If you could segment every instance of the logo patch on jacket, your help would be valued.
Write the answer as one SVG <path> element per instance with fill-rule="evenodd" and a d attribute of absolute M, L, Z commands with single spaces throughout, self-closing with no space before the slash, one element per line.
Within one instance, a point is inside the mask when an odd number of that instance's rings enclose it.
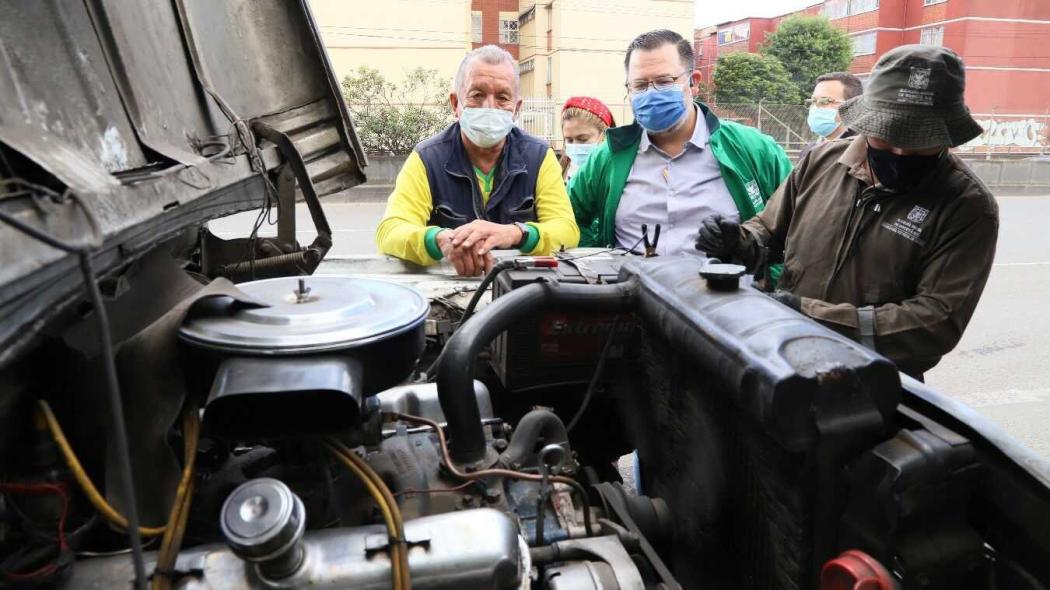
<path fill-rule="evenodd" d="M 745 189 L 750 200 L 757 211 L 761 211 L 764 207 L 760 188 L 756 180 L 750 180 L 745 185 Z"/>
<path fill-rule="evenodd" d="M 914 206 L 905 218 L 899 218 L 893 223 L 882 223 L 882 227 L 908 240 L 920 245 L 924 245 L 926 241 L 921 238 L 921 234 L 923 230 L 922 224 L 929 216 L 930 210 L 920 206 Z"/>
<path fill-rule="evenodd" d="M 907 216 L 908 221 L 915 223 L 920 224 L 925 220 L 930 212 L 929 210 L 920 206 L 915 206 L 909 213 Z"/>

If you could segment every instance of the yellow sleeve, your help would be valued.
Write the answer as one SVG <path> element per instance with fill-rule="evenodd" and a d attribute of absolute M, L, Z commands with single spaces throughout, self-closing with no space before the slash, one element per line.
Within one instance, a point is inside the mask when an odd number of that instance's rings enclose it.
<path fill-rule="evenodd" d="M 431 255 L 426 245 L 425 237 L 432 226 L 427 225 L 432 213 L 433 204 L 425 166 L 417 152 L 413 151 L 407 159 L 396 179 L 394 189 L 388 200 L 384 216 L 376 230 L 376 243 L 380 252 L 422 265 L 432 264 L 438 259 Z"/>
<path fill-rule="evenodd" d="M 567 193 L 561 169 L 553 150 L 549 149 L 538 174 L 535 196 L 538 222 L 529 223 L 539 231 L 539 240 L 529 254 L 538 255 L 549 255 L 557 251 L 563 246 L 567 249 L 577 247 L 580 234 Z"/>

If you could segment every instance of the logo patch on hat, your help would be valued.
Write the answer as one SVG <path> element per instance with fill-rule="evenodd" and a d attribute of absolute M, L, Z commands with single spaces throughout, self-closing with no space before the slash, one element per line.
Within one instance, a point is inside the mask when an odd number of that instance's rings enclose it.
<path fill-rule="evenodd" d="M 911 67 L 907 83 L 907 88 L 902 88 L 898 90 L 898 95 L 897 102 L 916 105 L 931 106 L 934 104 L 934 92 L 928 90 L 931 79 L 931 68 Z"/>
<path fill-rule="evenodd" d="M 930 82 L 931 68 L 925 68 L 911 67 L 908 82 L 908 87 L 917 90 L 926 90 L 928 87 Z"/>
<path fill-rule="evenodd" d="M 930 212 L 929 210 L 920 206 L 916 206 L 907 214 L 907 220 L 917 224 L 920 224 L 926 219 Z"/>

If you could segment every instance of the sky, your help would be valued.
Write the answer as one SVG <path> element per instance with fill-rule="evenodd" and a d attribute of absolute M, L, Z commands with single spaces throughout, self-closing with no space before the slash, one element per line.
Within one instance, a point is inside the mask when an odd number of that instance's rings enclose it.
<path fill-rule="evenodd" d="M 746 17 L 770 17 L 794 11 L 817 3 L 817 0 L 695 0 L 695 15 L 694 24 L 698 27 L 713 25 Z"/>

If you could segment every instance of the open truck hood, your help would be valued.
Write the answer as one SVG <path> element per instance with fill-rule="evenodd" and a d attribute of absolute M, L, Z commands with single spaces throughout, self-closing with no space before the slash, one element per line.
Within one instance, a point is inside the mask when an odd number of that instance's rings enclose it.
<path fill-rule="evenodd" d="M 226 0 L 40 2 L 0 1 L 0 76 L 0 207 L 4 211 L 72 242 L 87 240 L 91 234 L 83 214 L 71 200 L 40 201 L 12 181 L 16 178 L 77 195 L 97 217 L 102 243 L 92 261 L 99 275 L 125 265 L 154 247 L 212 218 L 262 206 L 275 190 L 266 174 L 295 155 L 299 165 L 298 188 L 321 196 L 345 190 L 364 181 L 365 156 L 357 140 L 307 0 Z M 82 288 L 74 258 L 0 223 L 0 367 Z"/>

